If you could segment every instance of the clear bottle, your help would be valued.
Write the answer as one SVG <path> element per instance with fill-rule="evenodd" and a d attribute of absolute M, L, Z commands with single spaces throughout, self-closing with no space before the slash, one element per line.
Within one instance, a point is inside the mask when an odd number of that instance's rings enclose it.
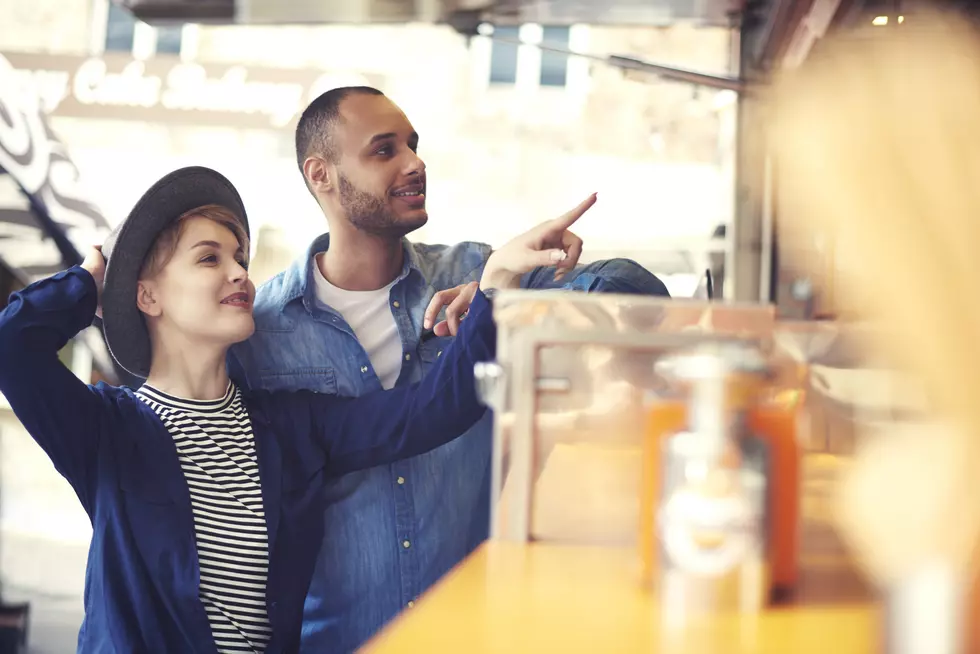
<path fill-rule="evenodd" d="M 659 547 L 661 607 L 668 622 L 697 613 L 720 611 L 758 611 L 765 605 L 769 592 L 769 566 L 767 554 L 767 493 L 771 458 L 767 441 L 753 436 L 746 426 L 745 407 L 746 380 L 765 370 L 762 362 L 753 349 L 738 345 L 713 343 L 667 360 L 668 374 L 689 387 L 686 427 L 663 439 L 660 502 L 656 509 Z"/>

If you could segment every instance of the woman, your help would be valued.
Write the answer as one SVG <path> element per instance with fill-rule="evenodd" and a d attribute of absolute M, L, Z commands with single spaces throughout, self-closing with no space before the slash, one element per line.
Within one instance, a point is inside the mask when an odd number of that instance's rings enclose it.
<path fill-rule="evenodd" d="M 0 388 L 20 420 L 72 486 L 93 523 L 85 593 L 86 617 L 79 636 L 78 652 L 295 652 L 298 648 L 303 603 L 323 532 L 321 486 L 328 477 L 425 453 L 464 432 L 485 411 L 474 393 L 473 364 L 494 356 L 495 331 L 486 295 L 471 288 L 472 304 L 454 342 L 429 376 L 419 385 L 348 399 L 305 393 L 252 393 L 231 384 L 224 365 L 228 347 L 251 336 L 253 287 L 247 278 L 248 226 L 241 199 L 228 180 L 210 169 L 193 167 L 173 172 L 151 187 L 102 250 L 92 252 L 82 264 L 16 292 L 0 317 Z M 140 390 L 82 383 L 58 361 L 58 351 L 93 319 L 101 303 L 107 343 L 121 366 L 148 380 Z M 588 207 L 584 202 L 571 219 L 556 221 L 506 245 L 489 259 L 480 287 L 512 286 L 520 274 L 545 261 L 559 261 L 567 226 Z"/>

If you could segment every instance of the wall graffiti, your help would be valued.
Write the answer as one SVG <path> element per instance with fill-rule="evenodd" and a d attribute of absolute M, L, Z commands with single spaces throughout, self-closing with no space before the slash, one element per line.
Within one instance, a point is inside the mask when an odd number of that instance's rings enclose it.
<path fill-rule="evenodd" d="M 69 156 L 67 149 L 50 128 L 37 97 L 26 93 L 14 81 L 15 70 L 4 56 L 0 54 L 0 169 L 11 177 L 26 196 L 44 237 L 40 242 L 35 231 L 19 229 L 0 229 L 0 257 L 7 261 L 15 258 L 20 267 L 46 267 L 50 265 L 52 241 L 60 253 L 63 267 L 81 261 L 81 254 L 92 244 L 101 242 L 110 229 L 106 219 L 92 201 L 87 198 L 77 168 Z M 31 251 L 36 252 L 38 260 L 32 266 Z M 5 250 L 10 257 L 2 256 Z"/>

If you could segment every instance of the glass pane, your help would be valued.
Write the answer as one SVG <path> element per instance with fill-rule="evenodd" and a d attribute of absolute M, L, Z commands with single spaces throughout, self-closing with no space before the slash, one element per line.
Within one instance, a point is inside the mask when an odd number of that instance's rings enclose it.
<path fill-rule="evenodd" d="M 105 47 L 105 51 L 112 51 L 131 52 L 133 47 L 134 31 L 136 20 L 129 12 L 114 3 L 110 3 L 107 21 Z"/>
<path fill-rule="evenodd" d="M 568 56 L 542 49 L 541 59 L 540 86 L 553 86 L 562 87 L 566 85 Z M 569 41 L 569 26 L 544 26 L 542 44 L 546 46 L 554 46 L 568 49 Z"/>
<path fill-rule="evenodd" d="M 776 322 L 772 305 L 732 304 L 597 293 L 566 293 L 548 296 L 528 290 L 501 297 L 493 307 L 498 329 L 498 362 L 504 371 L 505 389 L 493 407 L 495 430 L 510 449 L 495 452 L 495 485 L 494 534 L 504 538 L 519 538 L 524 517 L 533 539 L 583 544 L 630 546 L 635 543 L 640 529 L 641 503 L 645 495 L 644 463 L 659 442 L 651 437 L 652 409 L 673 406 L 679 389 L 656 369 L 656 362 L 667 353 L 696 344 L 708 334 L 758 341 L 768 350 Z M 578 335 L 576 345 L 550 344 L 553 337 Z"/>
<path fill-rule="evenodd" d="M 169 26 L 156 29 L 157 37 L 157 41 L 156 50 L 157 54 L 170 54 L 179 55 L 181 50 L 182 40 L 182 26 Z"/>
<path fill-rule="evenodd" d="M 493 41 L 492 45 L 490 79 L 491 83 L 513 84 L 516 80 L 518 45 Z M 518 39 L 519 26 L 494 26 L 493 37 L 500 37 L 514 40 Z"/>

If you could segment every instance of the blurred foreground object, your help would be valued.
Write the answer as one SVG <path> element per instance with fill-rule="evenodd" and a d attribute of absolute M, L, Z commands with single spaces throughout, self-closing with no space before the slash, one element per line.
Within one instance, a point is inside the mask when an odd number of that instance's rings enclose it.
<path fill-rule="evenodd" d="M 657 531 L 652 523 L 659 505 L 665 515 L 679 486 L 708 487 L 702 482 L 726 476 L 733 477 L 729 492 L 719 493 L 716 488 L 700 495 L 719 504 L 714 507 L 702 506 L 700 516 L 690 504 L 685 517 L 696 528 L 698 517 L 726 537 L 696 551 L 703 560 L 716 561 L 727 551 L 739 549 L 735 544 L 760 548 L 764 560 L 755 562 L 751 551 L 741 564 L 741 578 L 728 580 L 730 589 L 740 588 L 737 602 L 728 602 L 746 611 L 762 595 L 761 607 L 771 598 L 791 595 L 798 580 L 799 556 L 798 548 L 801 450 L 797 430 L 800 414 L 802 392 L 798 388 L 780 389 L 771 359 L 753 345 L 703 342 L 690 352 L 674 354 L 658 362 L 658 370 L 674 384 L 678 393 L 651 399 L 643 453 L 640 547 L 644 578 L 654 576 L 658 567 L 668 595 L 672 576 L 681 576 L 685 584 L 704 574 L 691 574 L 691 565 L 677 574 L 677 555 L 671 551 L 670 531 L 661 514 Z M 723 592 L 696 601 L 721 608 Z M 664 597 L 665 612 L 682 602 Z M 656 546 L 653 534 L 663 533 L 663 542 Z M 757 582 L 761 593 L 749 589 Z M 704 578 L 710 588 L 718 583 Z"/>
<path fill-rule="evenodd" d="M 496 431 L 492 539 L 524 542 L 542 541 L 637 548 L 640 586 L 673 596 L 664 606 L 721 612 L 728 610 L 759 611 L 772 596 L 792 594 L 797 581 L 801 446 L 796 426 L 803 418 L 800 367 L 776 342 L 773 306 L 559 293 L 513 293 L 502 294 L 495 303 L 500 353 L 497 363 L 478 369 L 488 403 L 493 406 Z"/>
<path fill-rule="evenodd" d="M 799 70 L 779 81 L 773 90 L 777 117 L 771 137 L 787 202 L 782 224 L 787 231 L 819 226 L 834 234 L 841 247 L 839 293 L 866 317 L 890 326 L 878 343 L 887 358 L 921 378 L 939 423 L 919 423 L 877 434 L 858 445 L 854 462 L 839 491 L 838 516 L 844 535 L 878 583 L 891 591 L 892 607 L 910 620 L 890 620 L 889 628 L 901 626 L 903 636 L 889 635 L 894 651 L 965 652 L 961 629 L 954 626 L 974 585 L 974 558 L 980 525 L 980 506 L 974 500 L 980 490 L 980 347 L 980 303 L 975 286 L 976 268 L 971 255 L 980 238 L 980 42 L 972 27 L 956 16 L 917 11 L 895 30 L 865 29 L 826 39 Z"/>

